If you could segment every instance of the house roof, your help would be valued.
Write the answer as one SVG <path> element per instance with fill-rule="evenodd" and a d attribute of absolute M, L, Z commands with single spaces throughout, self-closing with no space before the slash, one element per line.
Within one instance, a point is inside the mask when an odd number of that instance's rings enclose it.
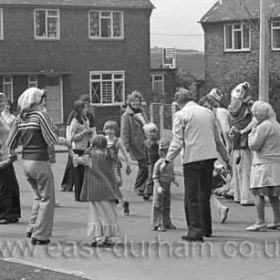
<path fill-rule="evenodd" d="M 212 8 L 201 18 L 199 22 L 202 23 L 219 22 L 239 20 L 247 20 L 257 18 L 259 18 L 260 6 L 260 0 L 221 0 L 216 2 Z M 269 14 L 271 18 L 280 17 L 280 0 L 264 0 L 267 2 L 269 9 Z"/>
<path fill-rule="evenodd" d="M 57 6 L 62 6 L 83 7 L 87 7 L 110 8 L 121 8 L 146 9 L 150 9 L 154 8 L 153 4 L 148 0 L 0 0 L 0 5 L 17 5 L 24 6 L 22 5 L 31 6 L 29 5 L 38 6 L 50 6 L 48 5 Z"/>

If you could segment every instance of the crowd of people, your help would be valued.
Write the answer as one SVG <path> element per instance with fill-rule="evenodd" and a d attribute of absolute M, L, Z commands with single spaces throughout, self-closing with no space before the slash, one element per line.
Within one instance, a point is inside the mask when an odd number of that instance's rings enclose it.
<path fill-rule="evenodd" d="M 175 93 L 175 101 L 179 109 L 174 115 L 171 141 L 165 138 L 158 139 L 158 127 L 149 121 L 141 105 L 143 100 L 141 93 L 135 90 L 127 97 L 127 107 L 121 118 L 120 138 L 118 124 L 112 120 L 105 121 L 102 134 L 96 134 L 95 117 L 90 111 L 90 97 L 83 95 L 76 101 L 67 121 L 66 137 L 60 137 L 46 109 L 47 91 L 36 88 L 27 88 L 18 99 L 19 116 L 11 115 L 11 102 L 0 92 L 0 224 L 17 223 L 21 216 L 19 187 L 13 165 L 17 157 L 15 150 L 18 146 L 22 146 L 22 166 L 26 177 L 34 192 L 34 199 L 26 234 L 33 245 L 45 245 L 50 242 L 56 205 L 54 179 L 51 167 L 54 145 L 65 145 L 68 149 L 68 159 L 61 185 L 61 191 L 75 191 L 75 201 L 89 203 L 89 217 L 87 234 L 92 246 L 112 246 L 121 233 L 118 223 L 117 203 L 122 206 L 124 215 L 130 215 L 130 204 L 122 192 L 123 179 L 122 168 L 124 163 L 126 176 L 131 175 L 133 159 L 139 165 L 134 187 L 135 193 L 147 201 L 152 199 L 151 216 L 152 229 L 161 232 L 175 228 L 170 215 L 171 202 L 170 185 L 179 186 L 174 173 L 174 159 L 181 154 L 185 187 L 184 206 L 188 233 L 181 238 L 189 242 L 203 241 L 205 237 L 212 237 L 211 203 L 216 206 L 220 215 L 220 222 L 224 223 L 228 219 L 229 208 L 221 203 L 214 193 L 215 189 L 226 186 L 226 193 L 243 206 L 255 205 L 257 214 L 257 222 L 247 227 L 246 231 L 263 231 L 280 228 L 280 208 L 279 204 L 280 188 L 280 126 L 271 105 L 262 101 L 254 101 L 249 94 L 249 84 L 245 82 L 236 86 L 232 91 L 230 104 L 227 109 L 221 107 L 222 94 L 220 90 L 215 88 L 197 102 L 191 91 L 181 88 Z M 265 196 L 269 199 L 273 212 L 273 222 L 266 224 L 264 210 Z"/>

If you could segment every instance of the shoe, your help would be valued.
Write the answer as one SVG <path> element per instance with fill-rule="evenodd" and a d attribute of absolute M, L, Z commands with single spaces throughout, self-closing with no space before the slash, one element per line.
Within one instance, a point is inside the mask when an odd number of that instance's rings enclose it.
<path fill-rule="evenodd" d="M 144 194 L 143 197 L 144 200 L 147 201 L 149 200 L 150 196 L 149 194 Z"/>
<path fill-rule="evenodd" d="M 17 218 L 12 218 L 7 220 L 11 223 L 18 223 L 19 221 L 19 219 Z"/>
<path fill-rule="evenodd" d="M 270 229 L 276 229 L 280 228 L 280 222 L 274 223 L 275 222 L 272 223 L 267 225 L 267 228 Z"/>
<path fill-rule="evenodd" d="M 124 215 L 127 216 L 129 216 L 130 212 L 129 207 L 129 202 L 127 201 L 126 200 L 123 204 L 124 211 Z"/>
<path fill-rule="evenodd" d="M 91 245 L 93 247 L 105 248 L 109 248 L 113 247 L 115 243 L 109 242 L 108 242 L 104 241 L 106 242 L 101 243 L 103 242 L 92 242 Z"/>
<path fill-rule="evenodd" d="M 229 208 L 227 207 L 222 208 L 224 209 L 219 210 L 220 220 L 221 225 L 223 223 L 227 220 L 228 216 Z"/>
<path fill-rule="evenodd" d="M 139 196 L 143 196 L 144 195 L 144 191 L 136 189 L 135 190 L 136 194 Z"/>
<path fill-rule="evenodd" d="M 155 231 L 157 231 L 159 227 L 157 226 L 152 229 Z"/>
<path fill-rule="evenodd" d="M 210 238 L 212 235 L 213 234 L 208 233 L 203 235 L 205 236 L 204 237 Z"/>
<path fill-rule="evenodd" d="M 263 232 L 267 231 L 267 225 L 264 223 L 260 224 L 255 224 L 246 228 L 246 231 L 257 232 Z"/>
<path fill-rule="evenodd" d="M 240 203 L 242 207 L 243 206 L 254 206 L 256 204 L 252 203 Z"/>
<path fill-rule="evenodd" d="M 32 234 L 32 232 L 26 232 L 26 236 L 27 238 L 31 238 Z"/>
<path fill-rule="evenodd" d="M 165 232 L 166 231 L 166 227 L 164 226 L 159 226 L 157 229 L 157 231 L 161 232 Z"/>
<path fill-rule="evenodd" d="M 11 222 L 7 219 L 0 219 L 0 224 L 3 225 L 8 224 Z"/>
<path fill-rule="evenodd" d="M 183 236 L 180 238 L 184 241 L 191 242 L 203 242 L 203 237 L 193 237 L 187 236 Z"/>
<path fill-rule="evenodd" d="M 60 207 L 61 206 L 61 202 L 58 200 L 55 201 L 55 206 L 58 207 Z"/>
<path fill-rule="evenodd" d="M 176 226 L 175 225 L 171 223 L 170 225 L 164 227 L 167 229 L 172 229 L 170 230 L 175 229 L 176 229 Z"/>
<path fill-rule="evenodd" d="M 41 240 L 34 238 L 31 239 L 31 244 L 34 245 L 46 245 L 50 243 L 50 240 L 49 239 L 43 240 Z"/>

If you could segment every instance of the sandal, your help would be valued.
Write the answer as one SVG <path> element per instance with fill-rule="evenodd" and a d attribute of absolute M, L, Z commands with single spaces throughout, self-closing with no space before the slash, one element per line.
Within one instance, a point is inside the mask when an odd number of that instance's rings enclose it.
<path fill-rule="evenodd" d="M 261 223 L 263 224 L 255 224 L 246 228 L 246 231 L 257 232 L 262 232 L 267 231 L 267 227 L 266 223 Z"/>

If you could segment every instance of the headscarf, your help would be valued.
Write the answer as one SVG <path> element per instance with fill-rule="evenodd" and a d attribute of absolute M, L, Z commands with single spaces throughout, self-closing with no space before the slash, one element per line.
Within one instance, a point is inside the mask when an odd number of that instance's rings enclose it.
<path fill-rule="evenodd" d="M 31 88 L 26 89 L 20 96 L 18 100 L 18 104 L 20 108 L 20 111 L 21 113 L 29 109 L 34 105 L 36 105 L 40 104 L 43 94 L 44 96 L 44 91 L 35 87 L 31 87 Z"/>

